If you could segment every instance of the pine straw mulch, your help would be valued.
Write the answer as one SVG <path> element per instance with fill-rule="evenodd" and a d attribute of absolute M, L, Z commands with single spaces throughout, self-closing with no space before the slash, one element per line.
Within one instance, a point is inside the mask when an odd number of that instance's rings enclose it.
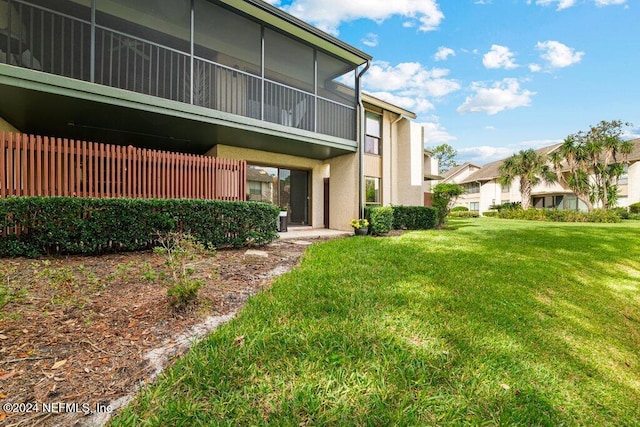
<path fill-rule="evenodd" d="M 148 279 L 149 271 L 162 272 L 166 257 L 151 252 L 116 254 L 92 257 L 76 256 L 39 259 L 0 259 L 0 278 L 9 279 L 10 288 L 22 290 L 22 294 L 15 295 L 7 305 L 0 309 L 0 403 L 39 404 L 37 413 L 32 406 L 27 414 L 0 410 L 0 425 L 13 426 L 87 424 L 90 418 L 76 412 L 107 405 L 117 399 L 135 392 L 138 387 L 154 377 L 158 368 L 148 361 L 149 351 L 162 347 L 171 347 L 179 336 L 209 317 L 234 313 L 253 295 L 269 284 L 274 276 L 295 266 L 305 249 L 305 242 L 281 241 L 259 249 L 268 253 L 267 260 L 257 258 L 245 259 L 245 250 L 222 250 L 196 261 L 195 276 L 206 279 L 206 285 L 200 290 L 197 304 L 188 310 L 178 313 L 169 304 L 166 286 Z M 75 412 L 56 414 L 43 412 L 42 402 L 53 406 L 53 410 Z M 169 356 L 174 358 L 186 350 L 176 345 L 179 351 Z M 79 404 L 65 409 L 64 404 Z"/>

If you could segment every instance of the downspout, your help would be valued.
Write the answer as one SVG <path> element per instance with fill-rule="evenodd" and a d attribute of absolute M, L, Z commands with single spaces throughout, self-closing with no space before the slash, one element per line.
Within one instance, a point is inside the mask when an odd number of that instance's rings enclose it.
<path fill-rule="evenodd" d="M 393 153 L 393 132 L 394 126 L 404 117 L 400 114 L 397 119 L 390 123 L 390 145 L 389 143 L 390 151 L 389 156 L 390 168 L 391 176 L 394 172 Z M 389 200 L 391 201 L 390 204 L 393 204 L 393 197 L 394 191 L 393 184 L 397 182 L 397 179 L 393 180 L 393 175 L 388 178 L 392 185 L 389 186 L 390 190 Z"/>
<path fill-rule="evenodd" d="M 371 61 L 367 60 L 366 64 L 363 70 L 356 75 L 356 87 L 358 111 L 358 129 L 357 140 L 359 157 L 358 161 L 359 183 L 359 218 L 364 218 L 364 201 L 363 199 L 364 193 L 363 184 L 364 186 L 363 167 L 364 159 L 363 142 L 365 137 L 364 114 L 364 108 L 361 91 L 361 79 L 371 65 Z"/>

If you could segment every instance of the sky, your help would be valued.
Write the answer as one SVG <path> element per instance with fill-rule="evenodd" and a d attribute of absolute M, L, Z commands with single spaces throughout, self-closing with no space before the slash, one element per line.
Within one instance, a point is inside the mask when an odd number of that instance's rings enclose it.
<path fill-rule="evenodd" d="M 560 142 L 569 135 L 588 128 L 603 120 L 620 120 L 634 124 L 625 131 L 625 138 L 640 137 L 640 0 L 268 0 L 268 2 L 373 56 L 373 61 L 363 80 L 363 87 L 366 92 L 416 113 L 418 122 L 425 127 L 425 148 L 446 143 L 458 150 L 457 161 L 482 165 L 528 148 L 537 148 Z"/>

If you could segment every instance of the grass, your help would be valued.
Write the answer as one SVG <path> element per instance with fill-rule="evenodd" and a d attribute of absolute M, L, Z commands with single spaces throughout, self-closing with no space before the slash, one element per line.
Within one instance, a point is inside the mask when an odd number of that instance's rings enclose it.
<path fill-rule="evenodd" d="M 485 218 L 451 220 L 454 230 L 407 233 L 395 238 L 349 238 L 312 246 L 298 269 L 278 279 L 271 289 L 251 299 L 242 314 L 198 345 L 134 401 L 111 425 L 548 425 L 640 425 L 640 223 L 606 225 L 543 223 Z"/>

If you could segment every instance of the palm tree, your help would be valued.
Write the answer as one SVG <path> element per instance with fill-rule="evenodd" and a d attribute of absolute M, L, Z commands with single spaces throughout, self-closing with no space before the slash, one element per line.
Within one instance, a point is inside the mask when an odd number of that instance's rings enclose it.
<path fill-rule="evenodd" d="M 500 180 L 502 185 L 508 186 L 513 182 L 515 178 L 520 178 L 520 191 L 522 198 L 522 208 L 527 209 L 531 207 L 531 194 L 532 188 L 540 182 L 551 183 L 556 182 L 556 176 L 547 164 L 548 160 L 547 156 L 532 149 L 524 150 L 504 160 L 500 168 L 500 172 L 501 176 Z"/>
<path fill-rule="evenodd" d="M 551 156 L 551 160 L 555 167 L 558 181 L 565 187 L 570 188 L 586 205 L 590 212 L 597 205 L 607 209 L 615 205 L 617 197 L 617 181 L 624 172 L 624 165 L 628 164 L 628 155 L 633 151 L 633 144 L 629 141 L 622 141 L 623 127 L 631 125 L 614 119 L 614 121 L 602 121 L 587 132 L 582 131 L 568 136 Z"/>

